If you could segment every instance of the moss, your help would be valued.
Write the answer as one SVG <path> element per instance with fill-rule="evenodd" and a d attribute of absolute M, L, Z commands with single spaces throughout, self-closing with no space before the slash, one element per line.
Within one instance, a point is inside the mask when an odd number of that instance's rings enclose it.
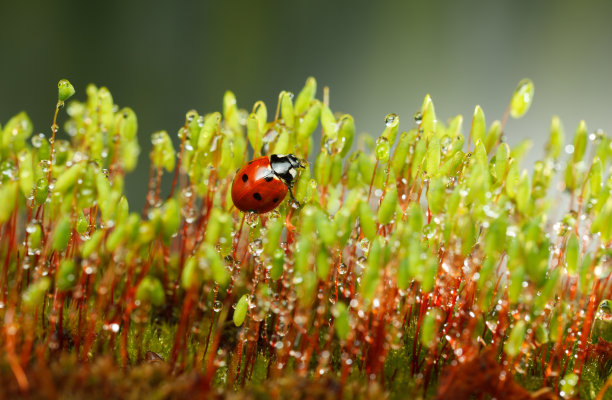
<path fill-rule="evenodd" d="M 119 107 L 106 87 L 88 86 L 85 100 L 71 100 L 75 88 L 61 80 L 50 137 L 32 134 L 34 128 L 24 111 L 9 120 L 0 130 L 0 317 L 3 322 L 0 362 L 0 393 L 3 398 L 190 398 L 196 395 L 242 399 L 295 398 L 445 398 L 454 395 L 552 398 L 556 395 L 596 398 L 611 373 L 609 291 L 612 197 L 610 138 L 601 131 L 590 133 L 582 120 L 573 139 L 566 140 L 559 117 L 553 118 L 545 152 L 530 170 L 520 165 L 531 143 L 526 141 L 513 148 L 503 142 L 507 117 L 521 118 L 533 102 L 533 82 L 521 80 L 501 121 L 488 122 L 478 105 L 464 134 L 461 115 L 444 122 L 429 95 L 409 123 L 392 113 L 383 118 L 380 137 L 356 136 L 353 116 L 333 112 L 325 100 L 317 100 L 316 81 L 311 77 L 296 97 L 284 90 L 275 109 L 258 101 L 250 110 L 240 108 L 233 93 L 225 93 L 221 112 L 188 111 L 176 137 L 163 130 L 153 133 L 145 209 L 133 210 L 124 194 L 125 175 L 138 166 L 138 120 L 132 109 Z M 270 214 L 242 213 L 233 206 L 231 191 L 234 174 L 250 157 L 288 152 L 305 161 L 290 195 Z"/>

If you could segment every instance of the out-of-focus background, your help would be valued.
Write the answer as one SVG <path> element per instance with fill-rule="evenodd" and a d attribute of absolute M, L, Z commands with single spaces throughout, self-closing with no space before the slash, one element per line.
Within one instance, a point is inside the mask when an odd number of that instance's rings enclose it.
<path fill-rule="evenodd" d="M 308 75 L 316 76 L 320 88 L 329 85 L 332 110 L 354 114 L 358 131 L 378 135 L 384 127 L 384 116 L 391 111 L 400 115 L 400 128 L 409 129 L 425 94 L 432 94 L 438 118 L 445 120 L 459 113 L 464 115 L 463 131 L 467 133 L 475 104 L 483 106 L 488 123 L 501 117 L 518 80 L 529 76 L 535 83 L 535 100 L 529 112 L 523 119 L 509 121 L 506 131 L 509 143 L 515 144 L 524 138 L 533 138 L 532 160 L 538 156 L 546 139 L 551 117 L 559 114 L 568 135 L 572 134 L 580 119 L 586 119 L 589 129 L 611 130 L 612 2 L 601 0 L 584 3 L 573 0 L 537 1 L 327 1 L 195 1 L 191 2 L 103 1 L 0 1 L 0 124 L 24 108 L 34 121 L 36 131 L 49 134 L 59 78 L 68 78 L 77 90 L 76 98 L 83 99 L 85 86 L 90 82 L 109 87 L 117 104 L 134 108 L 139 120 L 139 137 L 142 148 L 140 169 L 129 176 L 127 184 L 130 201 L 137 206 L 143 205 L 151 132 L 164 129 L 173 135 L 183 123 L 186 111 L 193 108 L 202 113 L 220 110 L 223 93 L 229 88 L 237 95 L 239 106 L 249 109 L 256 100 L 264 100 L 273 110 L 280 90 L 299 91 Z"/>

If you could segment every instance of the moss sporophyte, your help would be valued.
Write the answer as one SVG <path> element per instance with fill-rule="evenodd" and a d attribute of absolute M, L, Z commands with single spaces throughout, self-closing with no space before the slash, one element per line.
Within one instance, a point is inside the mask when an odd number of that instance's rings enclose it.
<path fill-rule="evenodd" d="M 521 165 L 531 141 L 512 146 L 505 141 L 507 118 L 521 118 L 533 103 L 533 82 L 521 80 L 502 119 L 488 124 L 482 107 L 476 106 L 470 124 L 461 115 L 439 120 L 430 95 L 406 124 L 394 113 L 382 119 L 380 137 L 358 136 L 353 116 L 332 112 L 327 87 L 320 101 L 315 79 L 310 77 L 297 96 L 284 90 L 272 111 L 260 100 L 249 111 L 238 107 L 234 93 L 226 92 L 219 112 L 188 111 L 176 137 L 165 131 L 153 132 L 145 208 L 135 212 L 124 194 L 124 179 L 139 163 L 138 120 L 132 109 L 118 107 L 108 89 L 89 85 L 83 100 L 72 100 L 75 89 L 62 79 L 50 133 L 34 135 L 31 121 L 23 111 L 0 126 L 0 316 L 1 320 L 0 389 L 3 399 L 53 393 L 58 396 L 179 398 L 241 391 L 243 397 L 294 396 L 298 391 L 313 398 L 400 397 L 470 398 L 611 398 L 612 370 L 612 260 L 612 140 L 604 131 L 591 132 L 583 121 L 567 142 L 559 117 L 553 117 L 543 157 L 528 168 Z M 236 172 L 252 160 L 274 154 L 314 160 L 294 175 L 275 170 L 271 177 L 291 186 L 293 196 L 279 196 L 267 213 L 242 212 L 233 204 L 231 189 Z M 261 187 L 249 204 L 279 193 Z"/>

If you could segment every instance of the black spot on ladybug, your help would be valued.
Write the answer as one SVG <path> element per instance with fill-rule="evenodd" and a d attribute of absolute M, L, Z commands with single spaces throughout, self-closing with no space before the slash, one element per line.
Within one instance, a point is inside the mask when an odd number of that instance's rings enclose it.
<path fill-rule="evenodd" d="M 274 198 L 273 200 L 273 204 L 274 203 L 278 202 L 279 199 L 278 198 Z"/>
<path fill-rule="evenodd" d="M 250 161 L 249 163 L 248 161 L 248 165 L 252 164 L 253 162 L 254 161 Z"/>
<path fill-rule="evenodd" d="M 269 175 L 264 178 L 266 182 L 271 182 L 273 180 L 273 176 L 271 175 Z"/>
<path fill-rule="evenodd" d="M 256 192 L 253 195 L 253 196 L 256 200 L 261 201 L 262 199 L 262 195 L 261 197 L 260 193 Z"/>
<path fill-rule="evenodd" d="M 248 177 L 247 174 L 243 174 L 242 176 L 242 180 L 243 182 L 247 182 L 248 181 Z"/>

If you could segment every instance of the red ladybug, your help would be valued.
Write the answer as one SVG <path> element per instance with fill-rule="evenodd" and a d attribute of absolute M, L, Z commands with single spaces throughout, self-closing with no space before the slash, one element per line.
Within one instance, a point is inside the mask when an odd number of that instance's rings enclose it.
<path fill-rule="evenodd" d="M 294 154 L 282 155 L 272 154 L 274 155 L 256 158 L 238 170 L 232 184 L 231 194 L 234 205 L 240 210 L 246 212 L 266 213 L 277 207 L 284 199 L 288 191 L 293 199 L 292 188 L 297 172 L 297 168 L 304 168 L 303 163 Z"/>

